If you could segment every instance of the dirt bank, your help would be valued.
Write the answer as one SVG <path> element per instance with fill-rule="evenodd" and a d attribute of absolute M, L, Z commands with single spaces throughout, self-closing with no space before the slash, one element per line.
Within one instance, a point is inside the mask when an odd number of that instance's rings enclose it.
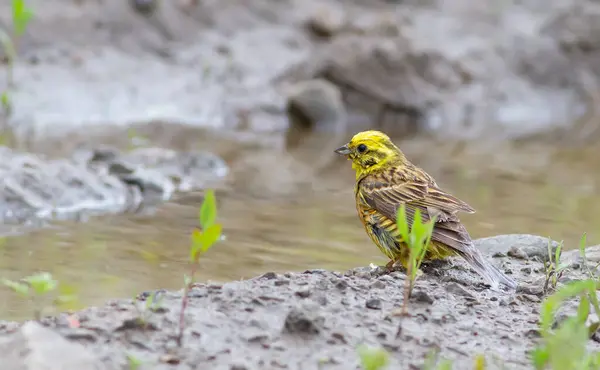
<path fill-rule="evenodd" d="M 597 21 L 599 5 L 593 1 L 549 1 L 529 0 L 518 2 L 480 1 L 475 7 L 469 1 L 375 1 L 369 2 L 329 0 L 252 1 L 161 1 L 153 12 L 134 11 L 129 1 L 29 0 L 36 16 L 19 44 L 21 57 L 15 69 L 16 88 L 10 93 L 14 111 L 8 123 L 21 134 L 41 138 L 98 125 L 114 125 L 161 120 L 222 129 L 236 129 L 246 125 L 257 131 L 276 131 L 286 127 L 284 110 L 287 84 L 322 74 L 343 90 L 355 116 L 367 124 L 377 123 L 392 128 L 416 126 L 435 130 L 436 134 L 466 137 L 522 137 L 560 127 L 570 128 L 588 109 L 598 90 L 598 41 Z M 0 27 L 10 25 L 9 1 L 0 5 Z M 0 66 L 0 88 L 6 86 L 6 66 Z M 239 111 L 245 112 L 246 120 L 239 118 Z"/>
<path fill-rule="evenodd" d="M 418 369 L 432 350 L 441 349 L 440 356 L 454 360 L 454 369 L 471 369 L 475 355 L 485 354 L 489 369 L 499 368 L 501 359 L 509 369 L 531 369 L 528 353 L 536 343 L 544 273 L 540 259 L 547 255 L 547 239 L 529 235 L 504 235 L 475 241 L 495 263 L 518 280 L 520 285 L 517 292 L 508 294 L 489 291 L 462 262 L 431 269 L 418 280 L 410 307 L 410 317 L 397 317 L 390 314 L 401 305 L 405 274 L 398 272 L 383 274 L 364 267 L 344 272 L 311 270 L 300 273 L 268 273 L 252 279 L 221 284 L 213 283 L 199 284 L 192 290 L 183 345 L 180 349 L 176 340 L 181 295 L 177 292 L 161 292 L 162 300 L 156 312 L 144 311 L 144 301 L 151 292 L 141 293 L 138 303 L 131 300 L 115 300 L 102 307 L 89 308 L 71 316 L 63 315 L 42 320 L 42 324 L 1 323 L 0 352 L 4 370 L 29 369 L 57 369 L 129 369 L 128 358 L 140 361 L 142 369 L 359 369 L 356 347 L 363 344 L 385 348 L 391 355 L 390 369 Z M 562 280 L 566 282 L 584 276 L 576 252 L 566 252 L 562 258 L 570 267 Z M 598 259 L 600 247 L 588 249 L 592 264 Z M 135 324 L 140 315 L 146 318 L 146 327 Z M 590 340 L 590 346 L 598 350 L 599 344 Z M 75 317 L 79 324 L 73 325 Z"/>

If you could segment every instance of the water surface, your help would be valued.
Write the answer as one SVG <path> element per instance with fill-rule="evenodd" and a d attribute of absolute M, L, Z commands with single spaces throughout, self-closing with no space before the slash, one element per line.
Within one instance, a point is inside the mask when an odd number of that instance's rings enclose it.
<path fill-rule="evenodd" d="M 229 139 L 218 140 L 199 133 L 195 136 L 171 135 L 168 143 L 157 141 L 160 145 L 182 148 L 199 147 L 222 154 L 232 166 L 232 177 L 217 191 L 220 220 L 227 238 L 203 257 L 197 280 L 225 281 L 252 277 L 268 271 L 282 271 L 318 268 L 342 270 L 386 261 L 366 236 L 356 215 L 352 196 L 353 176 L 349 162 L 334 155 L 332 139 L 327 137 L 302 141 L 291 151 L 284 149 L 281 138 L 274 136 L 256 144 L 250 139 L 243 144 Z M 408 157 L 435 177 L 441 186 L 472 205 L 478 213 L 461 217 L 474 238 L 507 233 L 531 233 L 564 240 L 567 248 L 576 248 L 583 231 L 587 232 L 590 245 L 599 243 L 600 199 L 598 195 L 600 147 L 558 149 L 547 143 L 445 143 L 425 137 L 396 140 Z M 160 288 L 177 289 L 182 286 L 183 276 L 187 271 L 189 235 L 196 223 L 198 210 L 202 199 L 201 193 L 181 194 L 149 215 L 125 215 L 95 218 L 86 223 L 63 222 L 19 236 L 8 237 L 1 245 L 0 275 L 14 280 L 37 271 L 49 271 L 62 282 L 76 288 L 82 306 L 100 304 L 112 298 L 131 297 L 141 291 Z M 31 316 L 31 305 L 6 289 L 0 289 L 0 317 L 4 319 L 25 319 Z M 42 151 L 53 146 L 36 147 Z"/>

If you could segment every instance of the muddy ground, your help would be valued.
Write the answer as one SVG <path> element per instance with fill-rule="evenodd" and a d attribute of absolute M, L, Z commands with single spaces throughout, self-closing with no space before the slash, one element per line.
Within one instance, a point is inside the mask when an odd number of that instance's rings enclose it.
<path fill-rule="evenodd" d="M 137 301 L 117 300 L 70 315 L 46 318 L 40 323 L 1 322 L 0 353 L 5 370 L 28 369 L 131 369 L 129 358 L 135 358 L 145 369 L 359 369 L 356 347 L 363 344 L 385 348 L 391 355 L 390 369 L 419 369 L 428 354 L 439 348 L 441 356 L 454 361 L 454 369 L 471 369 L 476 354 L 485 354 L 490 369 L 499 368 L 502 360 L 507 369 L 531 369 L 528 352 L 535 346 L 544 278 L 541 260 L 547 256 L 548 239 L 529 235 L 505 235 L 476 240 L 477 244 L 494 263 L 519 281 L 519 288 L 514 293 L 492 292 L 460 261 L 431 268 L 418 280 L 410 306 L 410 317 L 397 317 L 391 314 L 401 305 L 405 275 L 398 271 L 387 274 L 368 268 L 358 268 L 344 272 L 317 270 L 282 273 L 268 272 L 253 279 L 224 283 L 198 283 L 191 293 L 182 348 L 176 345 L 181 296 L 180 292 L 160 292 L 161 301 L 154 312 L 146 311 L 144 301 L 152 292 L 141 293 Z M 576 250 L 562 254 L 570 268 L 561 281 L 565 282 L 584 277 Z M 600 247 L 588 248 L 589 263 L 596 263 L 600 256 Z M 145 317 L 145 327 L 135 323 L 138 317 Z M 599 349 L 600 345 L 591 339 L 590 348 Z M 574 310 L 572 303 L 564 313 Z"/>

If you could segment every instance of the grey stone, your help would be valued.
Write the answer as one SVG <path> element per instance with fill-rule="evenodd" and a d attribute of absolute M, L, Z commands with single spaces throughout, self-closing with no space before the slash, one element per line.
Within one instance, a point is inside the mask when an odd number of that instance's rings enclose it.
<path fill-rule="evenodd" d="M 530 259 L 535 257 L 542 261 L 548 261 L 548 244 L 550 240 L 544 237 L 526 234 L 510 234 L 506 235 L 501 235 L 473 240 L 475 245 L 486 255 L 490 256 L 499 253 L 503 253 L 508 254 L 508 250 L 517 248 Z M 560 243 L 555 241 L 551 241 L 551 248 L 553 254 Z"/>
<path fill-rule="evenodd" d="M 105 368 L 97 357 L 90 351 L 82 345 L 67 340 L 53 330 L 46 328 L 35 322 L 27 322 L 17 332 L 0 339 L 0 354 L 3 370 L 62 370 L 101 369 Z"/>
<path fill-rule="evenodd" d="M 24 153 L 4 147 L 0 149 L 0 174 L 2 181 L 0 188 L 0 221 L 4 224 L 25 223 L 34 220 L 63 219 L 79 219 L 87 214 L 130 212 L 137 212 L 143 207 L 149 207 L 170 199 L 175 190 L 185 191 L 201 189 L 210 184 L 216 184 L 227 176 L 229 169 L 222 159 L 210 153 L 204 152 L 177 152 L 165 149 L 151 148 L 124 154 L 113 148 L 101 147 L 97 150 L 80 148 L 74 152 L 72 158 L 48 159 L 42 156 Z"/>
<path fill-rule="evenodd" d="M 300 125 L 301 124 L 307 125 L 318 131 L 327 130 L 334 130 L 341 125 L 345 125 L 346 113 L 339 88 L 330 82 L 322 79 L 316 79 L 297 83 L 290 88 L 288 100 L 288 109 Z"/>

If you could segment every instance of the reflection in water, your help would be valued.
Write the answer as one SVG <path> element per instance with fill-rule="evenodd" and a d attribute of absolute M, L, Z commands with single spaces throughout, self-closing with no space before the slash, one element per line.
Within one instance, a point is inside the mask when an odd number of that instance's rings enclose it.
<path fill-rule="evenodd" d="M 303 270 L 308 268 L 345 269 L 374 262 L 385 263 L 384 259 L 368 239 L 356 215 L 352 196 L 353 176 L 349 163 L 333 155 L 332 148 L 323 148 L 319 141 L 309 140 L 291 155 L 271 145 L 249 149 L 208 139 L 198 138 L 199 145 L 223 155 L 232 164 L 233 174 L 230 183 L 217 191 L 219 214 L 227 239 L 218 245 L 203 258 L 198 279 L 224 281 L 251 277 L 269 271 Z M 599 244 L 600 198 L 596 195 L 600 177 L 597 171 L 600 149 L 580 149 L 560 152 L 538 144 L 522 145 L 518 148 L 507 146 L 442 145 L 423 137 L 405 142 L 397 141 L 411 160 L 434 176 L 440 185 L 472 205 L 478 213 L 461 217 L 474 238 L 504 233 L 532 233 L 565 241 L 567 248 L 575 248 L 582 232 L 587 231 L 589 244 Z M 76 286 L 83 305 L 100 304 L 114 297 L 129 297 L 141 291 L 159 288 L 179 289 L 187 266 L 189 235 L 195 224 L 202 194 L 181 194 L 149 216 L 122 215 L 99 218 L 84 224 L 62 223 L 18 237 L 10 237 L 2 245 L 1 276 L 16 279 L 40 270 L 51 272 L 59 280 Z M 3 318 L 23 319 L 30 317 L 30 306 L 3 288 L 0 292 L 0 312 Z M 335 157 L 326 169 L 315 170 L 310 165 L 319 157 L 328 155 Z"/>

